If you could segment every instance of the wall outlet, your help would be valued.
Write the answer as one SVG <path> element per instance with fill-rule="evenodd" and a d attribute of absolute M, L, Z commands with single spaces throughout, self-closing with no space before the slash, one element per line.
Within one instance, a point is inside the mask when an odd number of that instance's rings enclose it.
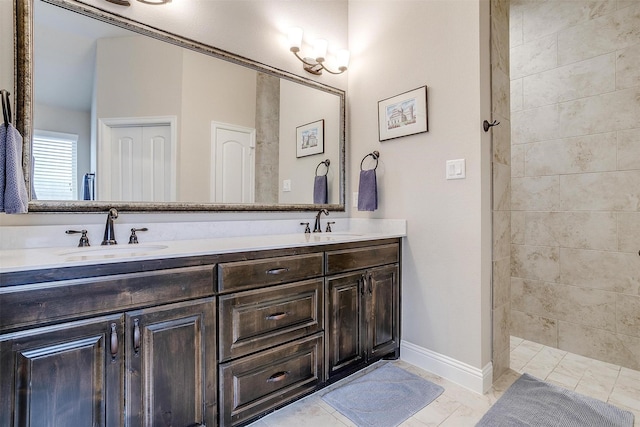
<path fill-rule="evenodd" d="M 290 192 L 291 190 L 291 180 L 287 179 L 288 180 L 283 180 L 283 192 Z"/>

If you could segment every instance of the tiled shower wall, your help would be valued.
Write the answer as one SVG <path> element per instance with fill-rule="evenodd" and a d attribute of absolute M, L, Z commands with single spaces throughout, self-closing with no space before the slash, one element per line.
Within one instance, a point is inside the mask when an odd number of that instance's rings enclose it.
<path fill-rule="evenodd" d="M 511 335 L 634 369 L 640 369 L 640 180 L 640 1 L 605 0 L 601 1 L 512 0 L 510 10 L 510 57 L 512 141 L 511 162 Z"/>
<path fill-rule="evenodd" d="M 492 119 L 501 123 L 491 129 L 492 143 L 493 203 L 493 251 L 492 262 L 493 266 L 492 285 L 493 353 L 493 380 L 497 379 L 509 368 L 510 352 L 510 256 L 510 160 L 510 156 L 509 61 L 509 0 L 491 0 L 491 65 Z"/>

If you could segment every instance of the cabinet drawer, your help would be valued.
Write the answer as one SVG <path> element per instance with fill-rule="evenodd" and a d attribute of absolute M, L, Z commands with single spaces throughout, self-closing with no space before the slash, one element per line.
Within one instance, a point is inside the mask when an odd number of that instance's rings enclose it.
<path fill-rule="evenodd" d="M 138 273 L 132 273 L 108 276 L 0 288 L 0 332 L 22 327 L 48 323 L 65 319 L 76 318 L 158 304 L 163 304 L 214 295 L 215 265 L 189 267 Z"/>
<path fill-rule="evenodd" d="M 219 290 L 223 291 L 247 289 L 307 279 L 321 276 L 323 272 L 323 253 L 279 257 L 256 260 L 223 263 L 219 264 Z"/>
<path fill-rule="evenodd" d="M 251 353 L 323 330 L 324 296 L 322 278 L 307 281 L 242 292 L 220 297 L 220 360 L 224 361 Z"/>
<path fill-rule="evenodd" d="M 303 339 L 230 362 L 221 364 L 219 368 L 220 424 L 226 426 L 236 425 L 273 408 L 284 404 L 306 393 L 313 391 L 323 380 L 324 367 L 323 362 L 323 333 Z"/>
<path fill-rule="evenodd" d="M 395 243 L 391 244 L 361 248 L 327 252 L 327 262 L 326 275 L 333 274 L 360 269 L 368 268 L 381 265 L 397 263 L 399 260 L 399 245 Z"/>

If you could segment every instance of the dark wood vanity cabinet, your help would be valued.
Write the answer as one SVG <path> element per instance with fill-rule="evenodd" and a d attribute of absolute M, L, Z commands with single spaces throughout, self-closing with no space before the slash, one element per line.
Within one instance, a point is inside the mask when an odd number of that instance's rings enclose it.
<path fill-rule="evenodd" d="M 0 426 L 107 426 L 165 426 L 216 425 L 217 409 L 216 380 L 216 301 L 214 295 L 214 265 L 149 272 L 133 272 L 96 278 L 60 280 L 53 282 L 0 287 L 0 305 L 3 309 L 0 340 Z M 39 326 L 25 329 L 25 318 Z M 133 308 L 128 311 L 116 311 L 121 307 Z"/>
<path fill-rule="evenodd" d="M 114 427 L 122 425 L 124 362 L 120 348 L 123 339 L 124 315 L 117 314 L 92 319 L 66 323 L 0 336 L 0 425 L 4 427 L 13 426 L 103 426 Z"/>
<path fill-rule="evenodd" d="M 399 333 L 400 253 L 399 238 L 329 245 L 74 267 L 54 270 L 0 274 L 0 427 L 27 426 L 155 427 L 164 426 L 234 426 L 246 423 L 345 376 L 382 357 L 399 355 Z"/>
<path fill-rule="evenodd" d="M 194 301 L 150 308 L 126 313 L 125 318 L 125 400 L 126 404 L 125 418 L 127 426 L 188 426 L 199 425 L 216 426 L 216 419 L 215 312 L 215 298 Z"/>
<path fill-rule="evenodd" d="M 390 354 L 399 355 L 399 248 L 397 244 L 327 253 L 327 270 L 335 272 L 354 269 L 357 270 L 327 277 L 326 282 L 327 306 L 327 363 L 328 379 L 341 376 Z M 372 267 L 377 264 L 388 264 L 378 267 Z"/>

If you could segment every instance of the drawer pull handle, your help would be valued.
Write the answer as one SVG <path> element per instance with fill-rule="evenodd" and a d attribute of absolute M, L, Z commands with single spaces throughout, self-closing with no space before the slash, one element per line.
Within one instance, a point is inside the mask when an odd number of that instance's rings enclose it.
<path fill-rule="evenodd" d="M 111 331 L 110 338 L 110 348 L 112 359 L 114 359 L 115 360 L 118 354 L 119 348 L 119 344 L 117 332 L 117 326 L 115 322 L 111 323 L 110 327 Z"/>
<path fill-rule="evenodd" d="M 264 318 L 267 320 L 280 320 L 288 316 L 290 314 L 287 312 L 279 312 L 281 313 L 276 313 L 268 315 Z"/>
<path fill-rule="evenodd" d="M 289 372 L 287 371 L 282 371 L 274 374 L 267 379 L 267 383 L 278 382 L 284 380 L 289 374 Z"/>
<path fill-rule="evenodd" d="M 288 272 L 290 268 L 286 267 L 282 267 L 280 268 L 276 268 L 270 269 L 266 271 L 266 274 L 272 275 L 276 275 Z"/>
<path fill-rule="evenodd" d="M 140 346 L 140 332 L 139 319 L 134 319 L 133 343 L 134 351 L 137 354 L 139 352 Z"/>

